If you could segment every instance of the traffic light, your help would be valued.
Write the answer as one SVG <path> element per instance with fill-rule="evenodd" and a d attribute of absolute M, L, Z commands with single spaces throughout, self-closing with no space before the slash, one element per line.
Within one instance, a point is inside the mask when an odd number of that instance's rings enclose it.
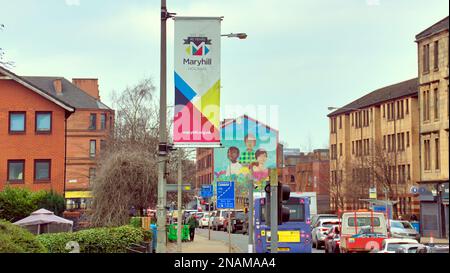
<path fill-rule="evenodd" d="M 280 225 L 284 223 L 289 221 L 290 214 L 290 210 L 287 206 L 283 206 L 283 202 L 289 200 L 290 194 L 290 187 L 281 183 L 278 183 L 278 201 L 278 225 Z"/>

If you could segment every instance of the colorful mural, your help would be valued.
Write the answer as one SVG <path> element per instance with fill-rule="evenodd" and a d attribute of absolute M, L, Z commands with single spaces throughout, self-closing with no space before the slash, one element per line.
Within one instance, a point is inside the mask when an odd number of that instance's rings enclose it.
<path fill-rule="evenodd" d="M 249 187 L 248 182 L 252 177 L 257 191 L 263 190 L 261 186 L 268 180 L 269 174 L 269 169 L 276 168 L 277 158 L 278 131 L 271 128 L 247 116 L 245 116 L 223 123 L 221 129 L 221 141 L 223 148 L 214 148 L 214 163 L 215 181 L 236 181 L 236 196 L 247 196 Z"/>

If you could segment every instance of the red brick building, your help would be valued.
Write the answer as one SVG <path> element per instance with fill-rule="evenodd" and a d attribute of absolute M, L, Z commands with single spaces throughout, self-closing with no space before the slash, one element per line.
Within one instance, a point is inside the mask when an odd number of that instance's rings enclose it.
<path fill-rule="evenodd" d="M 71 82 L 64 78 L 58 77 L 30 77 L 18 76 L 0 66 L 0 191 L 6 185 L 29 188 L 33 190 L 54 190 L 61 194 L 65 193 L 68 204 L 76 207 L 85 206 L 90 196 L 90 183 L 96 172 L 96 160 L 109 135 L 114 123 L 114 111 L 102 103 L 100 99 L 97 79 L 75 79 Z"/>

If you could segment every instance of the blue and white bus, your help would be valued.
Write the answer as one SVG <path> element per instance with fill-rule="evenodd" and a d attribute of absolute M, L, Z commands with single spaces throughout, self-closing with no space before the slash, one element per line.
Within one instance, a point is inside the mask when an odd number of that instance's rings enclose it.
<path fill-rule="evenodd" d="M 310 215 L 310 198 L 301 196 L 300 194 L 295 193 L 291 193 L 290 198 L 285 205 L 290 208 L 290 220 L 278 226 L 278 253 L 311 253 L 312 249 L 311 238 Z M 255 211 L 254 218 L 255 235 L 254 239 L 255 249 L 256 253 L 270 253 L 270 226 L 267 225 L 265 216 L 266 212 L 266 199 L 264 195 L 255 198 L 254 207 Z"/>

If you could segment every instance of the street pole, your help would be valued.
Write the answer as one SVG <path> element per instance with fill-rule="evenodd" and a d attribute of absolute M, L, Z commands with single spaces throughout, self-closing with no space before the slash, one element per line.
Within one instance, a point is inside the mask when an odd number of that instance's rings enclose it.
<path fill-rule="evenodd" d="M 232 253 L 231 240 L 231 211 L 232 210 L 228 209 L 228 228 L 227 226 L 228 234 L 229 249 L 229 253 Z"/>
<path fill-rule="evenodd" d="M 164 146 L 167 147 L 166 124 L 166 111 L 167 106 L 166 95 L 166 72 L 167 67 L 166 60 L 167 56 L 166 47 L 166 25 L 168 14 L 166 4 L 166 0 L 161 0 L 161 45 L 160 68 L 160 100 L 159 123 L 159 149 Z M 158 214 L 157 223 L 157 244 L 156 253 L 166 253 L 166 213 L 165 209 L 166 203 L 166 194 L 165 189 L 166 179 L 165 174 L 166 170 L 167 148 L 164 151 L 160 151 L 158 157 L 158 189 L 157 216 Z"/>
<path fill-rule="evenodd" d="M 270 214 L 271 222 L 271 253 L 277 253 L 278 243 L 278 195 L 277 197 L 278 189 L 278 180 L 277 169 L 275 168 L 276 169 L 271 169 L 270 178 L 270 182 L 271 188 L 270 186 L 271 200 L 270 204 L 271 208 L 271 216 Z"/>
<path fill-rule="evenodd" d="M 210 227 L 211 223 L 211 199 L 213 198 L 208 198 L 208 216 L 209 214 L 208 221 L 208 240 L 211 240 L 211 225 Z"/>
<path fill-rule="evenodd" d="M 253 216 L 254 205 L 253 196 L 253 175 L 250 175 L 250 178 L 248 179 L 249 183 L 248 182 L 249 187 L 248 200 L 249 198 L 248 213 L 248 253 L 253 253 L 253 239 L 254 241 L 253 234 L 254 233 Z"/>
<path fill-rule="evenodd" d="M 182 194 L 182 167 L 181 154 L 181 150 L 179 150 L 178 157 L 178 180 L 177 201 L 178 208 L 177 219 L 177 251 L 178 253 L 182 253 L 182 245 L 181 241 L 182 222 L 181 224 L 182 219 L 181 214 Z"/>

